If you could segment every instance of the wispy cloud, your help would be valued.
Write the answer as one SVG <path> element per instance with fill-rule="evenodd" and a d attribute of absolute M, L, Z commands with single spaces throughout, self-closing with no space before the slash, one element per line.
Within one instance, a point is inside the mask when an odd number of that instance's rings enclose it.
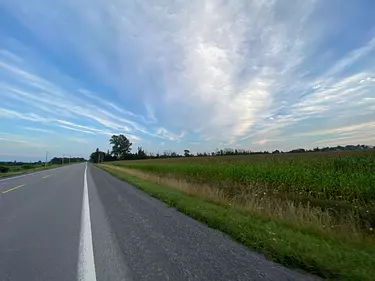
<path fill-rule="evenodd" d="M 21 113 L 13 110 L 2 108 L 0 108 L 0 116 L 5 119 L 6 118 L 12 118 L 25 120 L 30 121 L 38 122 L 42 123 L 50 121 L 46 118 L 45 118 L 33 113 Z"/>
<path fill-rule="evenodd" d="M 25 139 L 23 135 L 5 134 L 1 133 L 0 136 L 0 152 L 2 153 L 7 151 L 5 150 L 7 146 L 12 145 L 16 147 L 20 147 L 39 148 L 43 148 L 47 147 L 46 143 L 42 141 L 38 141 L 34 138 Z"/>
<path fill-rule="evenodd" d="M 297 134 L 300 136 L 315 136 L 319 135 L 336 134 L 354 134 L 358 133 L 359 130 L 373 133 L 375 136 L 375 121 L 369 121 L 371 122 L 367 122 L 353 125 L 340 127 L 336 128 L 332 128 L 324 130 L 313 131 L 305 133 Z"/>
<path fill-rule="evenodd" d="M 62 128 L 70 130 L 84 133 L 93 135 L 96 134 L 91 131 L 80 129 L 72 127 L 71 127 L 64 125 L 58 125 Z"/>
<path fill-rule="evenodd" d="M 204 147 L 225 144 L 250 148 L 284 148 L 293 145 L 313 146 L 317 142 L 324 142 L 325 134 L 344 142 L 343 132 L 336 129 L 352 127 L 353 138 L 360 136 L 366 128 L 359 127 L 374 120 L 375 94 L 375 24 L 364 3 L 349 3 L 341 5 L 321 0 L 291 1 L 227 1 L 215 0 L 193 1 L 98 1 L 56 1 L 52 4 L 36 1 L 21 2 L 4 0 L 2 4 L 6 12 L 35 38 L 35 42 L 20 34 L 12 36 L 0 34 L 0 74 L 4 78 L 0 85 L 0 116 L 9 120 L 47 125 L 49 130 L 58 130 L 85 135 L 89 139 L 99 136 L 106 138 L 115 133 L 124 133 L 137 142 L 157 147 L 162 139 L 165 144 L 181 148 L 194 144 L 199 149 L 198 141 Z"/>
<path fill-rule="evenodd" d="M 183 132 L 180 134 L 179 135 L 172 133 L 166 129 L 162 127 L 157 130 L 156 135 L 162 138 L 168 139 L 174 141 L 179 140 L 184 137 L 185 133 L 186 132 Z"/>
<path fill-rule="evenodd" d="M 38 132 L 50 134 L 55 134 L 56 132 L 52 130 L 45 129 L 32 127 L 20 127 L 24 130 Z"/>
<path fill-rule="evenodd" d="M 84 144 L 88 144 L 90 143 L 87 139 L 81 138 L 68 138 L 69 142 L 70 141 L 76 142 Z"/>

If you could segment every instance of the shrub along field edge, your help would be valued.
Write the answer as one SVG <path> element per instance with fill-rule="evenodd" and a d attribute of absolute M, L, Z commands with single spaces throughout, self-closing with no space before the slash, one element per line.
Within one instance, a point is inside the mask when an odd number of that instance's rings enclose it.
<path fill-rule="evenodd" d="M 107 166 L 98 165 L 98 167 L 121 179 L 134 185 L 143 191 L 201 222 L 205 224 L 228 234 L 235 240 L 251 249 L 262 253 L 269 259 L 282 264 L 288 267 L 302 269 L 310 273 L 329 279 L 352 280 L 372 280 L 375 275 L 375 248 L 332 239 L 328 237 L 303 232 L 278 222 L 264 219 L 248 214 L 242 213 L 230 207 L 205 201 L 201 198 L 189 195 L 181 191 L 166 187 L 144 180 Z"/>
<path fill-rule="evenodd" d="M 315 220 L 317 228 L 325 232 L 329 228 L 344 235 L 357 236 L 373 236 L 375 224 L 375 150 L 368 151 L 321 153 L 263 155 L 212 157 L 187 157 L 175 159 L 154 159 L 135 161 L 119 161 L 110 164 L 120 167 L 140 171 L 167 179 L 172 178 L 182 181 L 186 181 L 199 187 L 203 185 L 210 186 L 212 190 L 216 190 L 225 196 L 227 200 L 244 201 L 257 201 L 261 203 L 258 208 L 269 212 L 269 206 L 281 205 L 288 209 L 289 205 L 299 206 L 301 210 L 300 215 L 304 213 L 304 209 L 315 209 L 308 213 L 313 216 L 306 221 Z M 323 220 L 316 220 L 315 210 L 320 210 Z M 277 210 L 276 214 L 282 214 Z M 163 185 L 165 183 L 155 182 Z"/>
<path fill-rule="evenodd" d="M 59 167 L 63 165 L 57 165 L 53 164 L 55 165 L 48 165 L 47 167 L 41 166 L 34 168 L 27 169 L 14 171 L 10 171 L 6 173 L 0 173 L 0 179 L 2 178 L 6 178 L 20 175 L 37 172 L 39 171 L 51 169 Z M 70 165 L 68 164 L 64 164 L 64 167 L 66 165 Z"/>

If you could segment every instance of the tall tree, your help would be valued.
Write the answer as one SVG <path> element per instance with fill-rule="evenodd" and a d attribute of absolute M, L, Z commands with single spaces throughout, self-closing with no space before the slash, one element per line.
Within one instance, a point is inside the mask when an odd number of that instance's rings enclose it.
<path fill-rule="evenodd" d="M 113 155 L 118 159 L 123 160 L 130 154 L 132 143 L 124 135 L 120 134 L 121 135 L 113 135 L 110 140 L 110 144 L 112 145 L 112 155 Z"/>
<path fill-rule="evenodd" d="M 90 162 L 97 163 L 103 162 L 104 161 L 105 153 L 101 151 L 97 148 L 96 151 L 91 153 L 90 158 Z"/>
<path fill-rule="evenodd" d="M 100 161 L 100 152 L 98 147 L 96 150 L 96 161 L 95 162 L 99 163 Z"/>
<path fill-rule="evenodd" d="M 143 149 L 142 147 L 138 147 L 137 150 L 137 154 L 138 158 L 145 158 L 147 157 L 146 153 Z"/>

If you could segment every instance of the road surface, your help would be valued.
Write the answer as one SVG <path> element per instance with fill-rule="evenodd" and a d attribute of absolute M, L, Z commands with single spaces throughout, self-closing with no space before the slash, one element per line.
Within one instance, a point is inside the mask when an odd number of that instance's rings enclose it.
<path fill-rule="evenodd" d="M 261 255 L 251 252 L 225 235 L 201 224 L 152 198 L 128 184 L 89 164 L 82 163 L 22 176 L 0 180 L 0 280 L 70 280 L 109 280 L 113 281 L 166 280 L 312 280 L 308 276 L 268 261 Z"/>

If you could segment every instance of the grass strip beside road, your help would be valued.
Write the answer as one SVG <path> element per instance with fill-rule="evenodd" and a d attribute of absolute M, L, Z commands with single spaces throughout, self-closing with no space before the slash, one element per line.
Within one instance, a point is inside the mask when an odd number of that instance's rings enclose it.
<path fill-rule="evenodd" d="M 65 164 L 63 165 L 50 165 L 46 167 L 42 166 L 40 166 L 36 168 L 24 170 L 18 171 L 12 171 L 5 173 L 0 173 L 0 179 L 16 176 L 34 173 L 40 171 L 47 170 L 64 166 L 68 165 L 70 164 Z"/>
<path fill-rule="evenodd" d="M 200 198 L 189 195 L 181 191 L 159 185 L 136 177 L 108 166 L 97 165 L 102 169 L 117 177 L 137 187 L 143 191 L 201 222 L 205 224 L 228 234 L 235 240 L 253 250 L 263 253 L 267 258 L 292 268 L 298 268 L 328 279 L 353 280 L 372 280 L 375 275 L 375 247 L 366 245 L 353 244 L 306 232 L 291 227 L 275 221 L 262 219 L 253 215 L 236 210 L 228 206 L 208 202 Z"/>

